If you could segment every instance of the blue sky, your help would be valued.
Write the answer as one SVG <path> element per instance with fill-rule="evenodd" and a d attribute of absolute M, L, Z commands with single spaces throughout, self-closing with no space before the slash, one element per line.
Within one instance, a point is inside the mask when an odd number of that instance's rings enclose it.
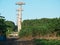
<path fill-rule="evenodd" d="M 22 19 L 24 20 L 29 19 L 33 19 L 46 18 L 51 18 L 60 17 L 60 0 L 0 0 L 0 11 L 1 15 L 5 17 L 7 21 L 8 20 L 12 21 L 16 23 L 17 21 L 17 14 L 16 16 L 17 12 L 16 10 L 18 7 L 16 4 L 16 2 L 22 1 L 26 3 L 27 4 L 23 6 L 24 11 L 23 12 Z"/>

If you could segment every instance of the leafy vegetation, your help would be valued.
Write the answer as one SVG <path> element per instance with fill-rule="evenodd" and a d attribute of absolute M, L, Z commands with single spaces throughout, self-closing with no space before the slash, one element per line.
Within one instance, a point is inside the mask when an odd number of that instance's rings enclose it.
<path fill-rule="evenodd" d="M 10 21 L 5 21 L 5 24 L 8 25 L 7 30 L 7 34 L 11 33 L 15 31 L 15 26 L 14 22 Z"/>
<path fill-rule="evenodd" d="M 37 35 L 41 36 L 49 34 L 53 34 L 56 33 L 55 37 L 56 36 L 59 36 L 60 34 L 60 18 L 43 18 L 41 19 L 36 19 L 28 20 L 24 20 L 22 23 L 22 28 L 19 34 L 20 37 L 28 36 L 27 37 L 31 35 L 33 36 L 31 37 L 37 36 Z"/>
<path fill-rule="evenodd" d="M 35 39 L 34 41 L 34 45 L 60 45 L 60 40 L 52 40 L 40 39 Z"/>
<path fill-rule="evenodd" d="M 6 21 L 5 18 L 6 17 L 0 16 L 0 36 L 6 36 L 6 34 L 8 34 L 14 31 L 16 30 L 14 29 L 18 26 L 15 26 L 14 22 L 10 21 Z"/>
<path fill-rule="evenodd" d="M 3 36 L 1 35 L 6 36 L 7 26 L 5 23 L 5 17 L 1 16 L 0 17 L 0 36 Z"/>

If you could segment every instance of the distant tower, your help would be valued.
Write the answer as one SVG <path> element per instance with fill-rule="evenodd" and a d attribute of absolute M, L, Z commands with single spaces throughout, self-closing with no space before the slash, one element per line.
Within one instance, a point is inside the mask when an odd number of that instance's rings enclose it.
<path fill-rule="evenodd" d="M 22 10 L 22 5 L 26 5 L 25 4 L 24 2 L 18 2 L 15 4 L 20 6 L 19 7 L 17 10 L 18 11 L 17 18 L 18 29 L 18 33 L 21 29 L 21 25 L 22 19 L 22 14 L 23 8 Z"/>

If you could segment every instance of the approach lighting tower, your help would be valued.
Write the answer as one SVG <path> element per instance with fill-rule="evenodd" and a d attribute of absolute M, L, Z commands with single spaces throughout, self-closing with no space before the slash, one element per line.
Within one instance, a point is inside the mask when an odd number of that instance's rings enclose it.
<path fill-rule="evenodd" d="M 19 7 L 17 10 L 18 14 L 17 15 L 17 21 L 18 29 L 18 33 L 21 29 L 21 25 L 22 19 L 22 14 L 23 8 L 22 10 L 22 5 L 26 5 L 25 4 L 24 2 L 18 2 L 15 4 L 20 6 Z"/>

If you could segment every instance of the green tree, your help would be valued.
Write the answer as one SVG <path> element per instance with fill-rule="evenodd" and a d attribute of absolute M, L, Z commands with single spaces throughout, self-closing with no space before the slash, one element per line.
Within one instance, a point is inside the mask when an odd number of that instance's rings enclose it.
<path fill-rule="evenodd" d="M 1 16 L 0 17 L 0 36 L 6 36 L 7 26 L 5 23 L 5 17 Z"/>
<path fill-rule="evenodd" d="M 8 25 L 7 29 L 8 31 L 8 33 L 10 33 L 14 31 L 15 31 L 15 26 L 14 22 L 10 21 L 6 21 L 6 23 L 5 21 L 6 25 Z"/>

